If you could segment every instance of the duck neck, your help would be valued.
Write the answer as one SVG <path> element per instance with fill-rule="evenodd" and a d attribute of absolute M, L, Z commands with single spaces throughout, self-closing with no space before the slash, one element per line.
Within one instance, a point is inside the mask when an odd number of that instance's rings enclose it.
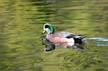
<path fill-rule="evenodd" d="M 50 31 L 49 34 L 54 34 L 54 31 Z"/>
<path fill-rule="evenodd" d="M 53 26 L 50 26 L 49 29 L 49 33 L 47 34 L 54 34 L 55 32 L 55 30 Z"/>
<path fill-rule="evenodd" d="M 49 29 L 48 34 L 49 35 L 50 34 L 54 34 L 54 31 L 50 31 Z"/>

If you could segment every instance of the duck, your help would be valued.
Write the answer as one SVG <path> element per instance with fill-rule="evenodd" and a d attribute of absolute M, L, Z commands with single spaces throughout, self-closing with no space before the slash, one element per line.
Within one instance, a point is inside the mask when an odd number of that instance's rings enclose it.
<path fill-rule="evenodd" d="M 75 34 L 68 32 L 60 31 L 62 32 L 55 32 L 55 29 L 53 25 L 48 23 L 45 23 L 43 26 L 43 34 L 47 33 L 46 34 L 45 39 L 49 44 L 51 47 L 51 45 L 53 46 L 48 49 L 45 51 L 49 51 L 55 49 L 55 45 L 56 47 L 59 46 L 66 48 L 73 48 L 77 49 L 75 48 L 79 49 L 83 49 L 82 44 L 83 46 L 83 39 L 84 37 L 83 36 L 79 34 Z"/>

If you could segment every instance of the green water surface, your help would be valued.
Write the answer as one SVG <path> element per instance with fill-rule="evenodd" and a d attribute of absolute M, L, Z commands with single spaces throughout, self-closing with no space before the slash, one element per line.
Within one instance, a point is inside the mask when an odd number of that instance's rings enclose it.
<path fill-rule="evenodd" d="M 108 37 L 108 1 L 106 0 L 0 0 L 0 71 L 108 71 L 108 46 L 96 46 L 96 43 L 100 43 L 102 42 L 90 41 L 85 44 L 84 50 L 80 51 L 78 51 L 71 49 L 59 48 L 59 47 L 55 50 L 51 52 L 47 53 L 44 52 L 44 49 L 41 43 L 41 35 L 43 28 L 42 30 L 42 25 L 47 22 L 53 24 L 56 29 L 56 31 L 65 31 L 78 34 L 81 34 L 87 37 Z"/>

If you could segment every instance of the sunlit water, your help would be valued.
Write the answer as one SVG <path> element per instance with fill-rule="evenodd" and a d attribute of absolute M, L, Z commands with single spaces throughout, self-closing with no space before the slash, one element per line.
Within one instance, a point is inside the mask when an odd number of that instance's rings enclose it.
<path fill-rule="evenodd" d="M 104 37 L 93 37 L 91 38 L 85 38 L 82 40 L 86 43 L 84 44 L 89 43 L 90 44 L 92 42 L 96 42 L 94 44 L 99 47 L 99 46 L 108 47 L 108 38 Z"/>

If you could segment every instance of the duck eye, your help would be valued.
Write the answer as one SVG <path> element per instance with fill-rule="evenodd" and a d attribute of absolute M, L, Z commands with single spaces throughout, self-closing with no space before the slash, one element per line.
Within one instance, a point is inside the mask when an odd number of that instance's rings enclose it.
<path fill-rule="evenodd" d="M 45 28 L 48 28 L 50 26 L 46 25 L 45 24 Z"/>

